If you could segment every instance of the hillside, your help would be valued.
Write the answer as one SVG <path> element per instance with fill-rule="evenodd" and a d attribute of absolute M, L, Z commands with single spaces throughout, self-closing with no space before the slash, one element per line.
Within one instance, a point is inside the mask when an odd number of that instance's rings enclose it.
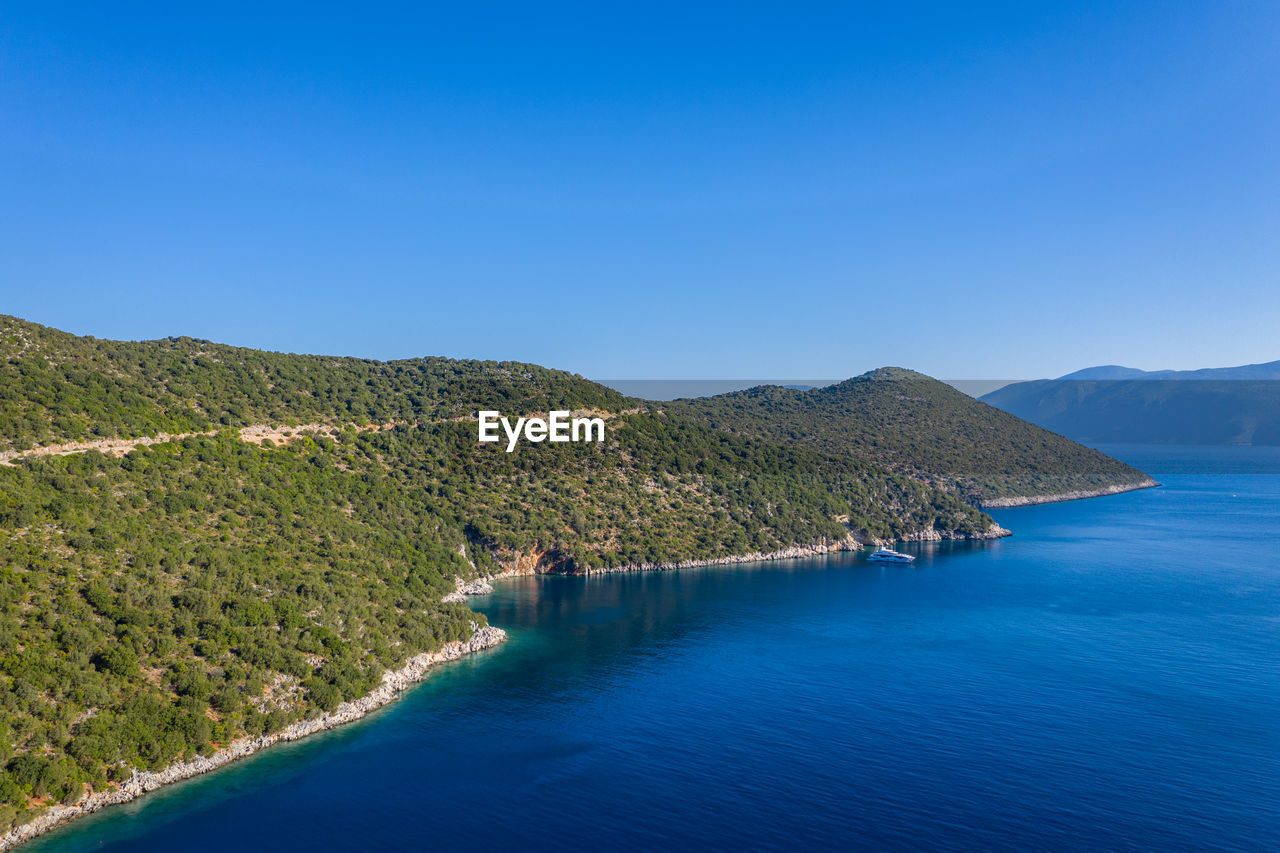
<path fill-rule="evenodd" d="M 608 388 L 564 372 L 522 363 L 423 358 L 384 362 L 353 358 L 272 353 L 185 338 L 140 342 L 122 342 L 78 336 L 0 314 L 0 450 L 99 437 L 133 437 L 202 431 L 217 427 L 271 423 L 350 422 L 360 423 L 413 422 L 464 416 L 484 407 L 523 412 L 561 408 L 623 409 L 629 405 L 628 398 Z"/>
<path fill-rule="evenodd" d="M 1141 378 L 1121 380 L 1062 379 L 1016 383 L 982 397 L 983 402 L 1076 440 L 1097 443 L 1134 443 L 1280 445 L 1280 381 L 1264 379 L 1198 379 L 1192 375 L 1166 378 Z"/>
<path fill-rule="evenodd" d="M 669 403 L 667 410 L 702 419 L 712 426 L 737 434 L 796 444 L 841 457 L 865 460 L 960 494 L 971 501 L 1048 496 L 1151 483 L 1143 473 L 1109 457 L 973 399 L 950 386 L 919 373 L 898 368 L 883 368 L 832 386 L 803 392 L 769 385 L 710 398 Z"/>
<path fill-rule="evenodd" d="M 442 601 L 458 581 L 511 568 L 573 572 L 739 555 L 837 540 L 992 535 L 992 518 L 949 495 L 866 462 L 716 430 L 699 419 L 659 411 L 569 374 L 526 365 L 426 359 L 390 363 L 257 352 L 184 339 L 136 343 L 91 340 L 8 319 L 3 337 L 8 358 L 0 363 L 0 418 L 21 430 L 18 446 L 100 436 L 135 438 L 162 431 L 199 433 L 142 446 L 18 456 L 0 468 L 0 827 L 27 821 L 51 804 L 110 789 L 133 772 L 212 752 L 233 738 L 275 732 L 368 692 L 388 669 L 471 634 L 484 620 L 461 604 Z M 484 406 L 514 413 L 592 407 L 609 417 L 605 443 L 521 445 L 514 453 L 476 441 L 473 409 Z M 321 427 L 240 431 L 260 420 Z"/>

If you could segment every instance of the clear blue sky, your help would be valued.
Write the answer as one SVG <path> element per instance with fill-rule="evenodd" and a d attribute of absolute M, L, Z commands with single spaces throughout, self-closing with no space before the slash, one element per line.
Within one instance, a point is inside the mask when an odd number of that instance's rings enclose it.
<path fill-rule="evenodd" d="M 1113 361 L 1143 368 L 1184 368 L 1280 359 L 1280 6 L 1272 2 L 1024 3 L 999 4 L 763 5 L 465 3 L 381 11 L 372 4 L 6 4 L 0 14 L 0 311 L 97 337 L 144 338 L 183 334 L 262 348 L 388 358 L 427 354 L 534 361 L 598 377 L 839 377 L 894 363 L 945 377 L 1029 377 Z"/>

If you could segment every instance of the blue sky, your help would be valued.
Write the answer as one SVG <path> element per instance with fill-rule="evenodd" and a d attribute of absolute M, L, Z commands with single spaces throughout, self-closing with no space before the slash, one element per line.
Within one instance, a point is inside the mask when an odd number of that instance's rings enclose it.
<path fill-rule="evenodd" d="M 101 338 L 146 338 L 183 334 L 261 348 L 388 358 L 427 354 L 534 361 L 598 377 L 839 377 L 894 363 L 945 377 L 1036 377 L 1113 361 L 1152 370 L 1280 359 L 1280 7 L 1272 3 L 1020 4 L 761 5 L 463 4 L 403 7 L 229 4 L 6 4 L 0 15 L 0 311 Z"/>

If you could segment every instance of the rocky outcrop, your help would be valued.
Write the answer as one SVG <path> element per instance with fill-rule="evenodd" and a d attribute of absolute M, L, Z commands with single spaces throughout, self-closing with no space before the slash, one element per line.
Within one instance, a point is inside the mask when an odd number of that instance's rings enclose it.
<path fill-rule="evenodd" d="M 872 539 L 870 543 L 880 546 L 890 545 L 894 542 L 920 542 L 974 540 L 986 540 L 1006 537 L 1012 535 L 1011 531 L 1001 527 L 993 522 L 984 532 L 971 534 L 958 533 L 954 531 L 939 531 L 931 528 L 902 536 L 895 540 L 888 540 Z"/>
<path fill-rule="evenodd" d="M 984 509 L 1017 507 L 1076 500 L 1123 493 L 1160 486 L 1158 482 L 1150 478 L 1134 483 L 1114 485 L 1093 490 L 1078 490 L 1058 494 L 999 498 L 990 499 L 980 502 L 979 506 Z"/>
<path fill-rule="evenodd" d="M 896 542 L 959 542 L 961 540 L 998 539 L 1015 535 L 1010 531 L 997 524 L 993 523 L 981 533 L 957 533 L 953 530 L 935 530 L 931 528 L 913 533 L 909 533 L 896 539 L 871 539 L 878 546 L 887 546 Z"/>
<path fill-rule="evenodd" d="M 461 578 L 455 578 L 456 590 L 443 596 L 442 601 L 449 602 L 465 603 L 468 597 L 493 593 L 493 588 L 486 577 L 482 577 L 467 582 Z"/>
<path fill-rule="evenodd" d="M 500 560 L 503 570 L 498 577 L 520 576 L 549 573 L 563 573 L 561 562 L 555 559 L 550 551 L 535 548 L 527 552 L 521 552 L 516 554 L 508 560 Z"/>
<path fill-rule="evenodd" d="M 420 654 L 412 658 L 399 670 L 385 672 L 380 686 L 366 696 L 340 705 L 334 710 L 309 719 L 299 721 L 276 733 L 234 741 L 212 755 L 174 764 L 160 771 L 135 771 L 131 777 L 113 790 L 95 792 L 74 805 L 56 805 L 25 824 L 0 836 L 0 851 L 7 850 L 61 824 L 92 813 L 111 805 L 127 802 L 165 785 L 208 772 L 282 741 L 292 741 L 357 720 L 394 699 L 402 691 L 415 682 L 422 680 L 432 666 L 498 645 L 506 639 L 506 631 L 490 626 L 481 627 L 466 641 L 448 643 L 438 651 Z"/>

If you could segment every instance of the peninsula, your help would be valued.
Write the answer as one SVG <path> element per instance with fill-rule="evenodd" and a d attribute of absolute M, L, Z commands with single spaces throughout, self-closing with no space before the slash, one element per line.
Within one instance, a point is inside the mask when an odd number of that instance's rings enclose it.
<path fill-rule="evenodd" d="M 817 428 L 825 414 L 808 415 L 814 434 L 787 435 L 769 420 L 773 389 L 758 393 L 748 419 L 727 417 L 731 400 L 668 405 L 630 398 L 575 375 L 527 364 L 426 358 L 395 362 L 260 352 L 189 339 L 121 343 L 82 337 L 0 316 L 0 778 L 0 844 L 14 844 L 49 826 L 267 746 L 356 718 L 426 671 L 423 663 L 493 645 L 501 636 L 464 603 L 486 576 L 540 572 L 591 573 L 787 558 L 896 540 L 979 539 L 1008 534 L 975 504 L 974 483 L 1006 497 L 1027 483 L 1053 495 L 1083 481 L 1101 489 L 1134 486 L 1144 475 L 1064 440 L 1031 466 L 1025 445 L 1030 427 L 1010 415 L 981 421 L 956 408 L 945 423 L 966 439 L 939 447 L 891 422 L 878 437 L 865 430 L 857 453 Z M 586 442 L 477 442 L 480 411 L 501 411 L 517 419 L 550 412 L 583 413 L 607 426 Z M 915 392 L 889 382 L 890 398 Z"/>

